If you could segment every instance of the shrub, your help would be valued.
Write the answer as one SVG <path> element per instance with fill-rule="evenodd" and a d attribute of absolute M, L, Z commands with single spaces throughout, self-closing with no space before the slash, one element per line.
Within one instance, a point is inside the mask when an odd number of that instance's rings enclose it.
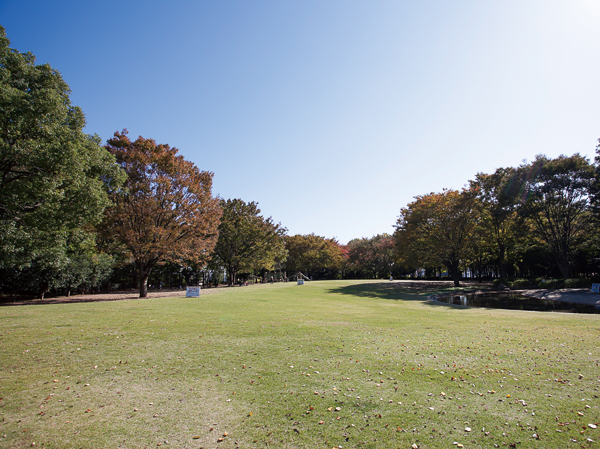
<path fill-rule="evenodd" d="M 512 283 L 513 286 L 516 287 L 523 287 L 527 286 L 534 285 L 529 279 L 519 278 L 521 279 L 515 279 Z"/>
<path fill-rule="evenodd" d="M 539 288 L 555 289 L 564 288 L 591 288 L 591 284 L 595 281 L 589 278 L 574 278 L 570 279 L 546 279 L 544 283 L 540 278 L 537 283 Z"/>
<path fill-rule="evenodd" d="M 498 288 L 500 284 L 502 284 L 508 287 L 512 286 L 512 282 L 510 279 L 504 278 L 498 278 L 493 280 L 493 286 L 496 288 Z"/>

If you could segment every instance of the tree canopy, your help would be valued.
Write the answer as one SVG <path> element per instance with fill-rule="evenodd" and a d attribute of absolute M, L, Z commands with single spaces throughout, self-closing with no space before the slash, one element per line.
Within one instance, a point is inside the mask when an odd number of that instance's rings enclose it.
<path fill-rule="evenodd" d="M 394 239 L 391 235 L 384 233 L 369 238 L 353 239 L 347 244 L 348 256 L 346 266 L 347 270 L 354 275 L 359 275 L 360 277 L 375 278 L 387 277 L 391 274 L 395 261 L 395 250 Z"/>
<path fill-rule="evenodd" d="M 47 64 L 36 65 L 34 56 L 30 53 L 22 53 L 10 48 L 4 29 L 0 28 L 0 220 L 35 222 L 49 227 L 70 222 L 76 225 L 99 220 L 103 210 L 108 204 L 108 199 L 103 189 L 103 182 L 123 180 L 112 156 L 101 147 L 99 138 L 82 133 L 86 121 L 80 107 L 72 106 L 69 98 L 70 90 L 60 73 Z M 27 216 L 35 212 L 40 212 L 35 218 Z"/>
<path fill-rule="evenodd" d="M 514 263 L 516 259 L 516 247 L 522 240 L 524 228 L 525 230 L 524 218 L 518 209 L 523 192 L 523 185 L 520 170 L 512 168 L 500 168 L 491 174 L 478 173 L 475 180 L 471 182 L 471 187 L 477 191 L 478 197 L 482 203 L 482 221 L 479 225 L 477 236 L 480 237 L 479 247 L 488 249 L 491 256 L 499 266 L 501 277 L 507 277 L 507 268 L 510 263 Z"/>
<path fill-rule="evenodd" d="M 212 173 L 201 170 L 178 154 L 178 149 L 141 137 L 132 142 L 125 131 L 116 132 L 106 145 L 107 150 L 111 152 L 128 176 L 122 188 L 113 190 L 111 194 L 114 204 L 106 212 L 106 225 L 103 230 L 123 245 L 130 254 L 138 269 L 140 281 L 140 297 L 147 296 L 147 281 L 152 268 L 159 262 L 168 261 L 205 265 L 209 259 L 217 240 L 219 221 L 222 213 L 217 199 L 212 196 Z"/>
<path fill-rule="evenodd" d="M 286 269 L 289 271 L 300 271 L 307 275 L 312 276 L 318 275 L 324 277 L 330 277 L 340 269 L 343 261 L 343 257 L 341 248 L 338 242 L 334 239 L 318 236 L 314 234 L 304 235 L 296 235 L 286 237 L 286 248 L 288 251 L 288 257 L 286 261 Z"/>
<path fill-rule="evenodd" d="M 260 215 L 260 210 L 257 203 L 253 202 L 246 203 L 240 199 L 220 200 L 223 214 L 219 228 L 219 237 L 214 251 L 215 263 L 221 264 L 227 268 L 229 275 L 229 285 L 233 285 L 238 273 L 264 269 L 272 269 L 276 261 L 283 261 L 287 254 L 284 243 L 283 237 L 286 231 L 280 224 L 275 224 L 271 218 L 265 218 Z"/>
<path fill-rule="evenodd" d="M 524 212 L 531 221 L 538 237 L 549 246 L 561 274 L 565 279 L 571 277 L 574 251 L 586 236 L 590 226 L 589 214 L 590 194 L 594 177 L 594 168 L 585 157 L 575 154 L 569 157 L 563 155 L 553 159 L 540 155 L 532 163 L 523 165 L 520 169 L 526 194 L 522 201 Z"/>
<path fill-rule="evenodd" d="M 31 277 L 46 272 L 59 279 L 70 264 L 93 251 L 93 226 L 100 221 L 104 210 L 110 203 L 106 190 L 107 186 L 117 187 L 124 177 L 113 157 L 101 146 L 99 137 L 87 135 L 83 131 L 85 120 L 81 109 L 71 104 L 69 87 L 59 72 L 47 64 L 36 65 L 34 54 L 20 52 L 11 48 L 4 29 L 0 26 L 0 270 L 4 270 L 2 277 L 21 277 L 43 293 L 47 282 Z M 28 289 L 18 282 L 22 290 Z"/>
<path fill-rule="evenodd" d="M 436 267 L 442 265 L 447 267 L 456 286 L 460 283 L 460 263 L 466 260 L 470 250 L 469 246 L 471 235 L 479 219 L 478 204 L 475 191 L 471 189 L 465 189 L 461 191 L 451 190 L 416 197 L 415 201 L 401 210 L 396 226 L 395 238 L 400 262 L 406 265 L 417 267 L 427 266 Z"/>

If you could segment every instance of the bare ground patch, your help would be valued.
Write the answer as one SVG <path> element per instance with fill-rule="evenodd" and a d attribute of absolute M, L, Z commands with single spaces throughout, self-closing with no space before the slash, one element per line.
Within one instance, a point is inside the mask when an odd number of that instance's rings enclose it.
<path fill-rule="evenodd" d="M 22 299 L 12 300 L 8 297 L 0 298 L 0 306 L 34 305 L 53 304 L 81 303 L 92 302 L 131 300 L 138 300 L 146 298 L 139 298 L 139 290 L 122 290 L 118 291 L 113 291 L 109 293 L 99 293 L 54 297 L 42 299 L 36 299 L 24 300 Z M 157 291 L 149 291 L 147 298 L 176 297 L 185 297 L 187 291 L 176 289 L 164 289 Z M 201 290 L 201 295 L 213 294 L 221 288 L 211 288 Z"/>

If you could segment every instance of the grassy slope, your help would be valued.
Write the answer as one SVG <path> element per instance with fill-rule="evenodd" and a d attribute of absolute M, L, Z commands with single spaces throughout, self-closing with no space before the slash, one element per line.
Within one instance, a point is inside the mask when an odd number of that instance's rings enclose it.
<path fill-rule="evenodd" d="M 236 447 L 277 448 L 334 447 L 386 448 L 418 446 L 422 448 L 451 447 L 454 441 L 468 447 L 503 447 L 595 447 L 600 431 L 587 426 L 600 422 L 600 316 L 460 308 L 425 303 L 426 292 L 403 289 L 398 284 L 351 281 L 306 283 L 303 287 L 287 284 L 217 290 L 198 299 L 151 299 L 132 301 L 0 308 L 0 448 L 41 447 L 51 448 L 142 447 L 232 448 Z"/>

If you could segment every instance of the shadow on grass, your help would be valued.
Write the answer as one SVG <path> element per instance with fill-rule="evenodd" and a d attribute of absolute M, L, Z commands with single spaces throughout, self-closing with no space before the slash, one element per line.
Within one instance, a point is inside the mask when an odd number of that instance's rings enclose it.
<path fill-rule="evenodd" d="M 429 296 L 437 294 L 458 294 L 463 293 L 467 290 L 472 291 L 476 286 L 470 283 L 465 283 L 460 287 L 455 287 L 451 281 L 384 281 L 380 282 L 369 282 L 338 287 L 329 289 L 327 293 L 333 293 L 364 298 L 377 298 L 389 300 L 421 301 L 424 302 L 428 301 Z M 467 308 L 463 306 L 456 306 L 439 302 L 431 302 L 427 304 L 436 307 L 444 307 Z M 481 287 L 480 283 L 477 287 Z"/>

